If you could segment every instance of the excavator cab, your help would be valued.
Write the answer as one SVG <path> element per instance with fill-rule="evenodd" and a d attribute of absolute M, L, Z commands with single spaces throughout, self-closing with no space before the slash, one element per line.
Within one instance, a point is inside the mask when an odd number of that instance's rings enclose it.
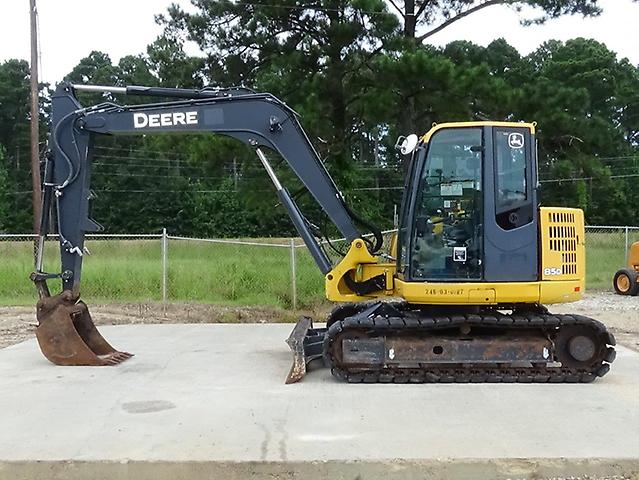
<path fill-rule="evenodd" d="M 424 137 L 421 145 L 415 150 L 401 214 L 400 239 L 401 253 L 398 259 L 398 276 L 409 282 L 536 281 L 539 274 L 537 233 L 538 229 L 536 164 L 532 124 L 493 124 L 485 123 L 438 124 Z"/>

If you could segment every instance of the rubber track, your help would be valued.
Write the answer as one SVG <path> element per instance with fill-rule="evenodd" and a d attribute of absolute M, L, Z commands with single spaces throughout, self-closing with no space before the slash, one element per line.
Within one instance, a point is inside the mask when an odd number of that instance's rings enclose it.
<path fill-rule="evenodd" d="M 548 383 L 588 383 L 606 374 L 615 358 L 615 339 L 602 323 L 588 317 L 577 315 L 523 314 L 508 315 L 497 313 L 493 314 L 442 316 L 422 318 L 377 316 L 372 318 L 350 317 L 335 322 L 330 326 L 324 341 L 325 358 L 334 376 L 351 383 Z M 588 369 L 556 367 L 505 368 L 477 365 L 465 368 L 438 367 L 431 364 L 422 369 L 382 368 L 380 370 L 363 372 L 361 366 L 350 370 L 337 364 L 332 347 L 342 332 L 350 330 L 360 331 L 373 329 L 381 333 L 393 333 L 432 330 L 460 326 L 464 324 L 479 326 L 502 327 L 506 329 L 531 328 L 553 328 L 571 326 L 587 326 L 598 336 L 601 345 L 608 345 L 599 359 Z"/>

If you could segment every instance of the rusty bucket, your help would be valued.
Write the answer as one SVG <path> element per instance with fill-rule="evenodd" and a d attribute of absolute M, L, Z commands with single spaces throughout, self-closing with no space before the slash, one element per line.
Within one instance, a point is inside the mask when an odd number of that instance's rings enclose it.
<path fill-rule="evenodd" d="M 130 353 L 117 351 L 101 336 L 92 320 L 87 306 L 69 291 L 65 291 L 58 295 L 42 298 L 38 301 L 36 315 L 39 325 L 36 330 L 36 335 L 41 351 L 48 360 L 57 365 L 66 366 L 93 366 L 116 365 L 134 356 Z"/>

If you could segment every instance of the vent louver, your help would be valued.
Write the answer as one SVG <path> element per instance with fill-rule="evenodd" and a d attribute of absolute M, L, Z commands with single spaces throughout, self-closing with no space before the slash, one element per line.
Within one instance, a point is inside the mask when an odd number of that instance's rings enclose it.
<path fill-rule="evenodd" d="M 548 212 L 548 230 L 549 247 L 551 251 L 560 252 L 562 261 L 562 274 L 577 274 L 577 247 L 579 239 L 575 227 L 575 215 L 572 213 L 558 212 Z"/>

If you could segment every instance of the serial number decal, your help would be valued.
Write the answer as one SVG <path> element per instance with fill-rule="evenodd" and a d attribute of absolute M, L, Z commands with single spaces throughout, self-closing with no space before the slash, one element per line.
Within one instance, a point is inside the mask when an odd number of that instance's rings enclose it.
<path fill-rule="evenodd" d="M 458 289 L 438 288 L 426 288 L 426 295 L 433 295 L 456 296 L 460 296 L 464 294 L 464 289 Z"/>
<path fill-rule="evenodd" d="M 562 275 L 562 269 L 560 268 L 545 268 L 544 271 L 544 275 L 549 275 L 547 276 L 556 275 Z"/>

